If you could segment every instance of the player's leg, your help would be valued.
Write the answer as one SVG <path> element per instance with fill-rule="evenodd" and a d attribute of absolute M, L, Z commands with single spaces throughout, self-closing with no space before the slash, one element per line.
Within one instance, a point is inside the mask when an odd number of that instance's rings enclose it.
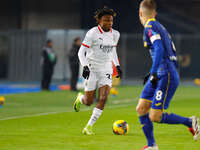
<path fill-rule="evenodd" d="M 94 133 L 92 129 L 93 126 L 97 119 L 98 119 L 102 112 L 103 111 L 99 110 L 95 107 L 93 110 L 92 114 L 87 124 L 84 128 L 82 132 L 84 134 L 89 135 L 93 135 Z M 89 106 L 93 103 L 96 91 L 95 90 L 93 91 L 87 91 L 82 99 L 82 104 L 86 104 L 85 105 Z"/>
<path fill-rule="evenodd" d="M 147 144 L 150 148 L 150 146 L 154 146 L 155 145 L 155 141 L 153 133 L 153 124 L 151 120 L 149 118 L 149 110 L 151 107 L 151 102 L 149 101 L 145 101 L 147 100 L 140 99 L 138 105 L 137 104 L 136 110 L 138 114 L 141 126 L 142 126 L 142 128 L 147 140 Z"/>
<path fill-rule="evenodd" d="M 76 99 L 74 103 L 74 106 L 73 107 L 76 112 L 79 112 L 80 111 L 80 107 L 82 103 L 83 104 L 87 106 L 89 106 L 93 104 L 95 96 L 95 92 L 97 91 L 93 90 L 91 91 L 85 91 L 85 94 L 81 93 L 82 92 L 79 92 Z"/>
<path fill-rule="evenodd" d="M 87 129 L 91 129 L 90 130 L 93 135 L 92 128 L 93 126 L 97 120 L 101 115 L 102 113 L 110 91 L 110 88 L 112 84 L 111 74 L 108 74 L 104 72 L 98 72 L 97 76 L 96 76 L 98 80 L 99 94 L 99 98 L 98 102 L 96 106 L 93 110 L 93 112 L 89 121 L 88 122 L 88 123 L 85 128 L 84 127 L 83 133 L 88 134 L 86 133 Z"/>
<path fill-rule="evenodd" d="M 90 75 L 88 80 L 85 80 L 85 94 L 79 93 L 76 100 L 74 104 L 74 107 L 75 111 L 79 111 L 80 109 L 80 105 L 82 104 L 86 104 L 84 105 L 91 106 L 89 105 L 93 104 L 95 96 L 97 83 L 97 73 L 95 72 L 90 72 Z M 83 130 L 82 133 L 88 135 L 92 135 L 95 133 L 92 131 L 92 127 L 93 125 L 101 114 L 102 112 L 103 111 L 96 109 L 98 108 L 94 108 L 91 116 L 87 124 Z"/>
<path fill-rule="evenodd" d="M 194 139 L 197 139 L 199 135 L 199 129 L 198 120 L 196 117 L 190 118 L 180 116 L 173 113 L 168 114 L 170 113 L 163 112 L 163 110 L 168 108 L 169 106 L 169 104 L 177 88 L 179 83 L 179 79 L 177 75 L 172 75 L 170 73 L 166 76 L 161 77 L 160 82 L 159 80 L 158 86 L 156 90 L 152 104 L 152 108 L 150 112 L 150 117 L 151 121 L 160 123 L 173 124 L 182 124 L 188 127 L 188 128 L 192 128 L 194 125 L 194 130 L 196 133 L 196 135 L 194 135 Z M 196 123 L 196 127 L 195 125 Z"/>
<path fill-rule="evenodd" d="M 200 135 L 200 129 L 199 122 L 199 118 L 198 118 L 195 116 L 189 117 L 191 118 L 181 116 L 176 114 L 172 113 L 163 112 L 162 110 L 152 109 L 150 111 L 150 117 L 151 121 L 159 123 L 172 124 L 182 124 L 188 127 L 190 132 L 193 134 L 193 138 L 194 140 L 198 140 Z"/>
<path fill-rule="evenodd" d="M 101 109 L 99 110 L 103 110 L 106 102 L 107 100 L 107 98 L 109 94 L 110 90 L 110 86 L 109 85 L 105 85 L 105 86 L 99 88 L 99 95 L 98 104 L 97 102 L 96 108 Z"/>
<path fill-rule="evenodd" d="M 149 109 L 151 108 L 152 102 L 151 100 L 154 94 L 155 89 L 153 88 L 151 83 L 148 81 L 145 86 L 141 95 L 141 97 L 136 108 L 136 110 L 138 114 L 140 122 L 141 125 L 144 133 L 146 137 L 148 145 L 143 148 L 144 150 L 149 149 L 157 150 L 158 149 L 156 145 L 154 136 L 153 131 L 153 124 L 149 117 Z"/>
<path fill-rule="evenodd" d="M 109 72 L 100 72 L 99 77 L 98 83 L 99 91 L 98 104 L 97 102 L 96 108 L 100 110 L 103 110 L 107 100 L 110 90 L 112 86 L 112 73 L 108 71 Z"/>
<path fill-rule="evenodd" d="M 152 108 L 150 112 L 150 119 L 154 122 L 164 123 L 173 124 L 184 124 L 189 127 L 193 126 L 192 125 L 192 123 L 190 119 L 179 116 L 172 113 L 171 114 L 165 113 L 164 114 L 163 110 L 168 108 L 170 102 L 177 88 L 179 83 L 179 79 L 174 75 L 172 76 L 169 72 L 168 75 L 165 75 L 161 77 L 158 83 L 157 87 L 152 103 Z"/>
<path fill-rule="evenodd" d="M 94 72 L 90 72 L 90 74 L 89 79 L 85 80 L 85 84 L 84 82 L 85 88 L 85 94 L 84 94 L 80 92 L 78 94 L 73 106 L 75 111 L 78 112 L 80 111 L 80 107 L 82 103 L 83 104 L 89 106 L 92 104 L 93 104 L 94 99 L 95 95 L 95 92 L 97 83 L 96 74 Z"/>
<path fill-rule="evenodd" d="M 110 86 L 106 85 L 104 86 L 99 88 L 99 98 L 98 102 L 96 106 L 93 110 L 93 112 L 85 128 L 84 127 L 83 133 L 89 135 L 94 134 L 94 131 L 93 133 L 92 128 L 93 126 L 101 115 L 103 111 L 108 95 L 110 90 Z M 91 132 L 88 132 L 89 131 Z"/>
<path fill-rule="evenodd" d="M 93 110 L 92 116 L 91 117 L 87 125 L 89 126 L 93 126 L 94 124 L 100 116 L 102 114 L 105 104 L 107 100 L 108 95 L 110 90 L 110 86 L 106 85 L 104 86 L 99 88 L 99 98 L 98 102 L 96 106 Z"/>

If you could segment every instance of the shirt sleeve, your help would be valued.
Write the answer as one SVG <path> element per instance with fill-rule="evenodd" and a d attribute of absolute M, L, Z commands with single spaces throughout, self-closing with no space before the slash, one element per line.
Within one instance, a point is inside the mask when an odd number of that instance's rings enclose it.
<path fill-rule="evenodd" d="M 79 60 L 82 66 L 86 66 L 87 64 L 86 56 L 86 52 L 88 48 L 82 45 L 81 46 L 78 53 Z"/>
<path fill-rule="evenodd" d="M 120 36 L 120 34 L 117 30 L 116 33 L 114 37 L 114 41 L 116 47 L 117 46 Z"/>
<path fill-rule="evenodd" d="M 152 67 L 150 72 L 152 73 L 150 74 L 156 73 L 158 69 L 161 62 L 162 58 L 164 54 L 164 50 L 163 45 L 161 40 L 156 40 L 153 44 L 153 45 L 155 52 L 154 53 L 156 54 L 154 54 Z"/>
<path fill-rule="evenodd" d="M 86 34 L 86 35 L 82 43 L 82 45 L 88 48 L 90 48 L 93 42 L 93 37 L 92 30 L 89 30 Z"/>
<path fill-rule="evenodd" d="M 86 55 L 88 48 L 90 48 L 92 46 L 93 40 L 93 30 L 89 30 L 86 34 L 86 35 L 82 43 L 78 53 L 79 60 L 82 66 L 86 66 L 87 64 Z"/>
<path fill-rule="evenodd" d="M 118 56 L 116 51 L 116 47 L 114 47 L 113 50 L 113 62 L 115 66 L 119 66 L 120 64 L 119 63 Z"/>
<path fill-rule="evenodd" d="M 146 31 L 150 40 L 153 45 L 154 41 L 159 40 L 161 40 L 161 38 L 160 34 L 151 28 L 147 28 Z"/>
<path fill-rule="evenodd" d="M 120 36 L 120 33 L 117 31 L 114 37 L 114 41 L 115 47 L 113 49 L 113 62 L 115 66 L 119 66 L 120 65 L 119 62 L 116 48 L 117 47 Z"/>
<path fill-rule="evenodd" d="M 151 71 L 151 74 L 156 73 L 162 60 L 162 58 L 164 54 L 164 49 L 161 38 L 160 34 L 152 29 L 153 28 L 150 28 L 146 29 L 148 36 L 152 45 L 154 49 L 154 54 L 152 66 L 150 73 Z"/>

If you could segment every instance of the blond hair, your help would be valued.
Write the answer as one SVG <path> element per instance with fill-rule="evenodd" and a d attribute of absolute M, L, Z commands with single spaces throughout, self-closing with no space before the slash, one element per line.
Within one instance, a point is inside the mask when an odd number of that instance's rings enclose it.
<path fill-rule="evenodd" d="M 157 12 L 156 11 L 157 6 L 155 1 L 153 0 L 143 0 L 140 4 L 140 10 L 141 8 L 145 16 L 151 16 L 155 13 L 153 12 Z"/>

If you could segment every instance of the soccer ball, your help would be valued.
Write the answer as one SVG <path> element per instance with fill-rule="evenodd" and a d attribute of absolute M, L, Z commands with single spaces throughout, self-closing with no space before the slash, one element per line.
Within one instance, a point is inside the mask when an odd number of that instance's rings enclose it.
<path fill-rule="evenodd" d="M 123 120 L 118 120 L 114 122 L 113 125 L 112 130 L 113 128 L 113 133 L 117 135 L 124 135 L 128 134 L 129 130 L 129 126 L 127 122 Z"/>

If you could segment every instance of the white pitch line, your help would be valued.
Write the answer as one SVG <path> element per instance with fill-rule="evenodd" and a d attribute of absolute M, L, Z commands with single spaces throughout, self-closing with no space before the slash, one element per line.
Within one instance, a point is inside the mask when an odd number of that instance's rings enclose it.
<path fill-rule="evenodd" d="M 63 113 L 68 112 L 74 112 L 72 111 L 62 111 L 60 112 L 48 112 L 35 114 L 29 115 L 15 116 L 10 117 L 6 118 L 0 119 L 0 121 L 7 120 L 17 119 L 26 118 L 32 117 L 43 116 L 53 114 Z M 90 110 L 88 109 L 81 109 L 84 111 Z"/>
<path fill-rule="evenodd" d="M 51 112 L 41 113 L 29 115 L 15 116 L 5 118 L 1 119 L 0 120 L 1 121 L 11 120 L 16 119 L 28 118 L 33 117 L 44 116 L 52 114 L 56 114 L 70 112 L 74 112 L 74 110 L 68 110 L 70 111 L 55 112 Z M 120 104 L 122 105 L 111 106 L 107 106 L 106 109 L 108 108 L 109 109 L 123 107 L 132 106 L 129 104 Z M 84 108 L 86 109 L 81 109 L 81 111 L 88 111 L 92 109 L 90 108 Z"/>

